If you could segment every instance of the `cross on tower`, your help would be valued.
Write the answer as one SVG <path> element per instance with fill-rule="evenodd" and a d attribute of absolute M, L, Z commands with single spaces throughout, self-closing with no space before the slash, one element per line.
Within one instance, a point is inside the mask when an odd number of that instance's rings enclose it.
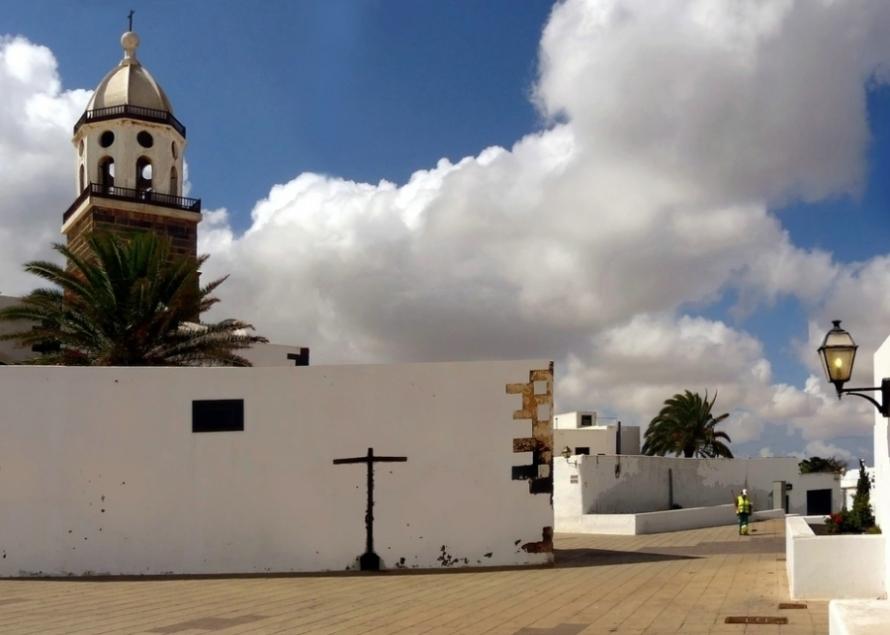
<path fill-rule="evenodd" d="M 128 16 L 128 31 L 132 32 L 133 28 L 133 20 L 134 10 L 130 9 Z"/>
<path fill-rule="evenodd" d="M 380 571 L 380 557 L 374 552 L 373 533 L 374 481 L 374 462 L 406 462 L 408 457 L 375 456 L 372 448 L 368 448 L 367 456 L 337 459 L 332 460 L 334 465 L 343 464 L 365 463 L 367 467 L 367 501 L 365 518 L 366 532 L 366 552 L 359 558 L 361 571 Z"/>

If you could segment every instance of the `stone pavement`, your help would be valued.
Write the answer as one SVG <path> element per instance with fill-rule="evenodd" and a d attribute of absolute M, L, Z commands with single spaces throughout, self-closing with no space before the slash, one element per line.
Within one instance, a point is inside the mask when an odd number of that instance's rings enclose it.
<path fill-rule="evenodd" d="M 558 566 L 551 568 L 488 570 L 461 572 L 309 575 L 266 577 L 111 580 L 0 580 L 0 633 L 21 635 L 94 634 L 228 635 L 293 634 L 410 634 L 575 635 L 599 633 L 639 634 L 686 633 L 827 634 L 827 602 L 808 602 L 806 608 L 780 609 L 778 603 L 789 602 L 785 575 L 783 522 L 776 520 L 753 524 L 755 534 L 740 538 L 732 526 L 633 537 L 564 535 L 556 536 Z M 725 623 L 725 617 L 787 617 L 788 626 Z"/>

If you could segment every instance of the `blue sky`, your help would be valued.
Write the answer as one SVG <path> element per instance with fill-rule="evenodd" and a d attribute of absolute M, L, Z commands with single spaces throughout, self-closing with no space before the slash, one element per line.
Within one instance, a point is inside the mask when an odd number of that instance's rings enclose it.
<path fill-rule="evenodd" d="M 233 271 L 231 302 L 277 339 L 304 339 L 325 360 L 551 356 L 568 370 L 564 387 L 565 404 L 643 420 L 656 402 L 652 384 L 632 377 L 600 390 L 592 383 L 603 375 L 593 359 L 617 335 L 643 339 L 654 328 L 665 328 L 666 338 L 685 324 L 694 349 L 709 357 L 740 355 L 739 366 L 702 371 L 705 363 L 691 357 L 679 379 L 702 390 L 727 383 L 723 390 L 738 421 L 756 419 L 750 430 L 739 428 L 741 454 L 802 452 L 809 442 L 827 444 L 852 456 L 870 453 L 866 410 L 828 410 L 804 385 L 813 371 L 800 352 L 813 345 L 809 324 L 826 324 L 837 310 L 862 313 L 862 306 L 838 306 L 830 294 L 867 298 L 856 262 L 882 276 L 880 257 L 890 252 L 890 88 L 871 77 L 887 53 L 865 40 L 861 57 L 871 64 L 858 84 L 839 81 L 850 68 L 801 64 L 799 76 L 827 79 L 824 90 L 802 83 L 797 90 L 755 74 L 747 78 L 752 97 L 785 96 L 765 111 L 715 81 L 682 30 L 700 28 L 695 17 L 649 9 L 644 2 L 629 2 L 646 45 L 634 44 L 620 19 L 573 40 L 587 23 L 571 15 L 593 10 L 594 1 L 572 0 L 551 19 L 552 1 L 326 0 L 325 2 L 36 1 L 5 5 L 0 32 L 49 48 L 57 63 L 63 90 L 92 89 L 119 58 L 127 11 L 135 8 L 135 29 L 143 40 L 138 55 L 171 97 L 177 116 L 188 128 L 187 156 L 193 193 L 208 210 L 227 209 L 205 230 L 212 260 Z M 699 261 L 700 244 L 664 254 L 657 238 L 674 212 L 712 214 L 753 204 L 769 210 L 766 215 L 738 211 L 739 241 L 729 240 L 724 227 L 703 240 L 714 251 Z M 402 187 L 418 169 L 431 171 L 419 180 L 427 189 L 441 193 L 433 202 L 419 202 L 423 219 L 461 219 L 438 242 L 417 235 L 410 204 L 399 218 L 368 230 L 369 220 L 390 192 L 381 179 Z M 759 112 L 762 120 L 793 102 L 798 110 L 776 115 L 777 133 L 759 134 L 759 115 L 728 122 L 725 143 L 709 145 L 714 118 L 695 117 L 713 107 L 706 98 L 712 84 L 729 95 L 720 109 Z M 504 224 L 498 234 L 471 245 L 473 233 L 461 233 L 480 222 L 479 236 L 511 211 L 488 212 L 528 183 L 540 207 L 530 210 L 525 232 Z M 676 300 L 658 295 L 666 282 L 632 300 L 614 294 L 640 280 L 635 259 L 619 265 L 633 249 L 686 284 L 678 284 Z M 757 25 L 807 23 L 815 31 L 846 29 L 848 16 L 798 6 L 790 19 L 765 8 Z M 264 253 L 301 253 L 292 276 L 256 291 Z M 757 404 L 791 386 L 813 402 L 795 415 L 795 425 L 776 419 L 779 407 L 760 411 Z M 653 225 L 617 256 L 597 263 L 587 251 L 607 252 L 636 231 L 616 227 L 628 218 L 651 218 Z M 340 199 L 356 216 L 337 217 L 337 252 L 312 252 L 312 240 L 327 244 L 333 213 L 315 200 Z M 549 279 L 509 262 L 509 249 L 549 253 Z M 869 321 L 837 314 L 862 329 L 866 359 L 885 334 L 881 312 Z M 768 44 L 778 70 L 808 38 L 795 32 Z M 789 283 L 757 270 L 767 254 L 788 251 Z M 850 99 L 810 125 L 802 112 L 847 89 Z M 735 389 L 731 373 L 744 374 L 762 358 L 772 369 L 757 385 Z M 878 26 L 885 24 L 883 9 L 851 0 L 849 14 Z M 732 183 L 731 170 L 708 171 L 724 159 L 720 146 L 739 148 L 728 164 L 754 175 Z M 683 196 L 638 202 L 632 197 L 669 181 Z M 775 160 L 788 178 L 757 175 L 758 163 L 770 164 L 774 155 L 800 143 L 801 150 Z M 554 148 L 579 147 L 575 168 L 549 167 Z M 600 211 L 610 184 L 628 179 L 613 217 Z M 391 307 L 369 307 L 361 289 L 376 285 L 393 299 Z M 506 150 L 496 158 L 436 168 L 442 157 L 455 164 L 494 145 Z M 676 103 L 672 83 L 690 73 L 692 101 Z M 492 316 L 495 300 L 509 295 L 515 322 Z M 416 259 L 417 252 L 460 254 L 460 265 Z M 851 435 L 842 427 L 827 433 L 827 421 L 864 420 Z M 280 231 L 280 244 L 259 237 L 270 223 L 294 230 Z M 579 266 L 580 275 L 597 281 L 588 289 L 562 271 Z M 362 278 L 361 288 L 339 296 L 332 288 Z M 269 297 L 294 304 L 269 316 Z M 576 241 L 563 260 L 556 235 Z M 615 353 L 614 365 L 637 364 L 627 351 Z M 557 288 L 593 301 L 563 302 Z M 539 243 L 533 230 L 539 224 L 554 243 Z M 823 264 L 833 281 L 822 284 L 815 277 Z M 46 201 L 60 211 L 68 204 L 58 197 Z M 628 165 L 597 185 L 598 175 Z M 807 412 L 825 425 L 807 428 Z M 745 41 L 729 27 L 708 25 Z M 541 66 L 542 35 L 549 65 Z M 864 143 L 856 125 L 868 125 Z M 325 260 L 312 271 L 305 262 Z"/>
<path fill-rule="evenodd" d="M 461 158 L 490 145 L 508 145 L 541 124 L 528 95 L 535 76 L 538 39 L 553 2 L 549 0 L 462 2 L 387 0 L 274 1 L 257 4 L 226 0 L 215 2 L 52 2 L 14 3 L 5 8 L 3 31 L 22 34 L 53 49 L 66 87 L 93 87 L 121 55 L 118 40 L 131 4 L 135 9 L 134 26 L 142 39 L 139 55 L 170 96 L 178 117 L 188 127 L 190 176 L 195 192 L 209 207 L 228 206 L 242 228 L 253 204 L 267 192 L 269 184 L 282 182 L 300 170 L 328 173 L 363 181 L 405 181 L 415 169 L 434 164 L 441 157 Z M 234 149 L 250 159 L 234 163 L 226 153 Z"/>

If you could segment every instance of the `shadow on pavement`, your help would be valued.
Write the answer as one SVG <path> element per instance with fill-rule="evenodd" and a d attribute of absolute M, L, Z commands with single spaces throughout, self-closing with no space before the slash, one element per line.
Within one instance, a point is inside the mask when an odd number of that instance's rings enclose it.
<path fill-rule="evenodd" d="M 640 563 L 696 559 L 696 556 L 681 554 L 644 552 L 640 551 L 619 551 L 585 548 L 574 548 L 570 549 L 554 549 L 555 568 L 589 567 L 593 566 Z"/>

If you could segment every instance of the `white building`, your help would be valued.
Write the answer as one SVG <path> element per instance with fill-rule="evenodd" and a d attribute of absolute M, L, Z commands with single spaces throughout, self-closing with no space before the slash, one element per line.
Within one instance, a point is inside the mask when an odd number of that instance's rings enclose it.
<path fill-rule="evenodd" d="M 635 455 L 640 453 L 640 428 L 636 426 L 625 426 L 620 423 L 605 425 L 598 424 L 597 412 L 591 411 L 575 411 L 555 415 L 553 420 L 554 434 L 554 447 L 557 454 L 561 453 L 566 446 L 574 455 L 621 454 Z"/>

